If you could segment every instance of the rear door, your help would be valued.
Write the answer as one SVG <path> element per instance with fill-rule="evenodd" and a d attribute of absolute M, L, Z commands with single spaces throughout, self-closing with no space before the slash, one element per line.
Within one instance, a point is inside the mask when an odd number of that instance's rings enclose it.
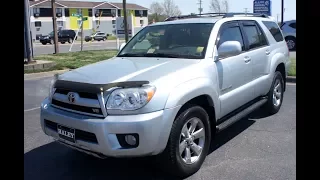
<path fill-rule="evenodd" d="M 255 21 L 241 21 L 241 25 L 244 33 L 244 38 L 248 48 L 246 53 L 249 58 L 251 59 L 252 69 L 252 85 L 255 89 L 254 96 L 256 97 L 261 96 L 264 91 L 261 90 L 266 89 L 263 83 L 266 82 L 266 78 L 268 74 L 268 70 L 269 57 L 272 57 L 271 54 L 272 49 L 271 49 L 268 41 L 264 33 L 259 24 Z M 262 88 L 260 91 L 260 87 Z"/>

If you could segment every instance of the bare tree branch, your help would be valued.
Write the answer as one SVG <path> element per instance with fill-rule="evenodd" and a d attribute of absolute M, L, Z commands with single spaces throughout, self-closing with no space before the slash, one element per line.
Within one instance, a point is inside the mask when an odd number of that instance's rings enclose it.
<path fill-rule="evenodd" d="M 176 16 L 181 15 L 181 12 L 179 8 L 174 2 L 174 0 L 164 0 L 164 2 L 162 3 L 164 11 L 164 15 L 169 16 L 169 17 L 172 16 Z"/>
<path fill-rule="evenodd" d="M 150 11 L 148 11 L 152 14 L 156 14 L 159 15 L 163 14 L 164 10 L 164 9 L 161 4 L 157 2 L 153 2 L 150 6 Z"/>
<path fill-rule="evenodd" d="M 229 12 L 229 5 L 228 0 L 211 0 L 209 4 L 210 10 L 217 13 L 224 13 Z"/>

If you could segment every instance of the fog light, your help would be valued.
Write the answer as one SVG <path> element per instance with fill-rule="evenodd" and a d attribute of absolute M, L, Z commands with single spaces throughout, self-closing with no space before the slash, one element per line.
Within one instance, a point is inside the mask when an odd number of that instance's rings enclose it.
<path fill-rule="evenodd" d="M 127 143 L 132 146 L 136 145 L 137 141 L 135 137 L 132 135 L 126 135 L 125 138 L 126 143 Z"/>

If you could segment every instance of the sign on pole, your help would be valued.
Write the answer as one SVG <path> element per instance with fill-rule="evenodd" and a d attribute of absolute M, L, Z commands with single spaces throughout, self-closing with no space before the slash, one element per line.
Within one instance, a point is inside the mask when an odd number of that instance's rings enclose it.
<path fill-rule="evenodd" d="M 253 3 L 253 13 L 258 13 L 265 14 L 269 16 L 271 16 L 271 0 L 254 0 Z"/>
<path fill-rule="evenodd" d="M 125 32 L 124 28 L 125 26 L 124 21 L 124 17 L 117 17 L 116 20 L 116 34 L 118 38 L 124 38 L 125 36 Z M 134 34 L 133 30 L 134 32 L 133 21 L 132 16 L 128 16 L 127 19 L 128 31 L 128 35 L 129 37 L 133 35 Z"/>

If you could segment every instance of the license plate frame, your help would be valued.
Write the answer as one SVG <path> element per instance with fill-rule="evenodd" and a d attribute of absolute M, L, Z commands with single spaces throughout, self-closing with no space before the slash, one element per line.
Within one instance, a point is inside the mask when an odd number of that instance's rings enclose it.
<path fill-rule="evenodd" d="M 72 128 L 62 125 L 58 124 L 57 126 L 57 130 L 59 137 L 60 138 L 66 140 L 70 142 L 75 143 L 75 130 L 76 129 Z"/>

